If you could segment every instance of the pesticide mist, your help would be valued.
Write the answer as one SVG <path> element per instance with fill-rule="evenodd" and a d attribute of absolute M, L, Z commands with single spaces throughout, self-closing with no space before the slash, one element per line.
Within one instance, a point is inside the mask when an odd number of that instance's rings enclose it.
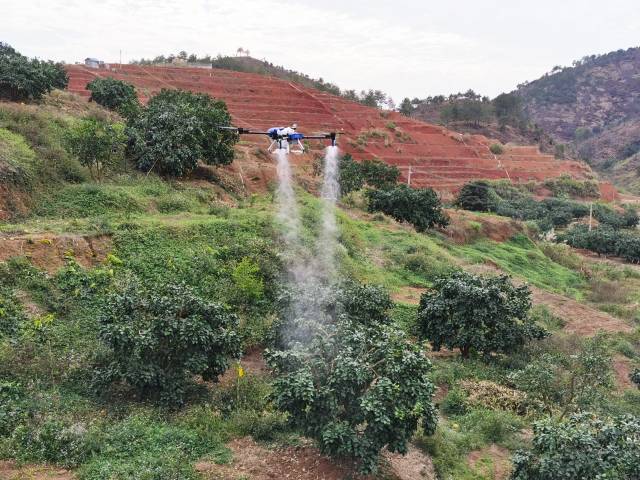
<path fill-rule="evenodd" d="M 306 318 L 315 322 L 324 323 L 326 314 L 322 306 L 327 303 L 331 285 L 335 281 L 336 269 L 337 224 L 335 208 L 339 193 L 338 175 L 339 171 L 339 149 L 331 145 L 325 152 L 321 193 L 322 208 L 319 229 L 314 246 L 305 245 L 301 237 L 301 219 L 293 184 L 291 168 L 287 152 L 283 149 L 276 150 L 278 185 L 276 194 L 278 210 L 277 218 L 282 228 L 283 247 L 288 276 L 288 283 L 293 296 L 290 300 L 289 325 L 285 325 L 287 342 L 304 342 L 306 333 L 293 327 L 292 321 L 301 318 Z"/>

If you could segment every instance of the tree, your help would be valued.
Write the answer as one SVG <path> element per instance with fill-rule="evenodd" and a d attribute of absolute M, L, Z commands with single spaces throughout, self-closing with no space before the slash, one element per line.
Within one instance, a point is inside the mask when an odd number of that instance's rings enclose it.
<path fill-rule="evenodd" d="M 467 183 L 461 189 L 455 201 L 455 205 L 465 210 L 485 212 L 491 210 L 494 199 L 497 196 L 488 182 L 480 180 Z"/>
<path fill-rule="evenodd" d="M 434 351 L 439 351 L 443 345 L 450 349 L 459 348 L 463 358 L 468 358 L 471 352 L 481 352 L 486 355 L 494 352 L 507 353 L 515 351 L 531 339 L 540 338 L 546 336 L 546 331 L 536 325 L 529 315 L 531 304 L 531 292 L 526 285 L 514 286 L 508 276 L 486 277 L 459 271 L 435 280 L 433 291 L 422 294 L 418 314 L 418 323 L 419 335 L 430 342 Z"/>
<path fill-rule="evenodd" d="M 395 166 L 387 164 L 378 160 L 365 160 L 361 162 L 356 162 L 350 154 L 345 154 L 340 161 L 340 172 L 339 177 L 340 189 L 341 195 L 346 195 L 351 192 L 362 189 L 366 185 L 375 188 L 391 188 L 398 180 L 400 176 L 400 170 Z"/>
<path fill-rule="evenodd" d="M 69 128 L 65 137 L 65 145 L 70 154 L 76 157 L 80 163 L 89 169 L 92 179 L 100 181 L 103 177 L 104 171 L 123 159 L 126 142 L 126 136 L 123 125 L 118 123 L 113 124 L 97 118 L 86 118 L 78 121 Z"/>
<path fill-rule="evenodd" d="M 228 358 L 239 357 L 241 344 L 237 332 L 238 318 L 219 304 L 206 301 L 196 296 L 191 289 L 183 285 L 169 285 L 158 288 L 146 287 L 135 281 L 125 286 L 122 291 L 108 296 L 99 319 L 100 327 L 100 338 L 110 350 L 107 366 L 97 372 L 97 379 L 100 383 L 123 381 L 136 389 L 142 398 L 156 398 L 168 405 L 181 405 L 184 401 L 185 389 L 193 375 L 201 375 L 206 380 L 214 380 L 228 368 Z"/>
<path fill-rule="evenodd" d="M 238 139 L 238 135 L 230 131 L 222 131 L 218 127 L 230 124 L 231 118 L 223 101 L 216 100 L 205 94 L 176 90 L 162 90 L 159 94 L 151 98 L 147 105 L 131 123 L 128 129 L 129 135 L 129 153 L 136 162 L 138 168 L 144 171 L 157 170 L 161 175 L 180 177 L 190 173 L 197 165 L 198 159 L 213 165 L 225 165 L 232 162 L 234 153 L 233 146 Z"/>
<path fill-rule="evenodd" d="M 5 99 L 13 101 L 24 101 L 39 100 L 43 95 L 56 88 L 61 89 L 65 88 L 68 82 L 67 75 L 62 64 L 49 61 L 41 61 L 37 59 L 30 59 L 20 54 L 7 44 L 0 42 L 0 99 Z"/>
<path fill-rule="evenodd" d="M 370 286 L 347 285 L 328 302 L 318 301 L 319 294 L 312 299 L 319 303 L 304 312 L 325 312 L 326 317 L 298 317 L 284 325 L 287 332 L 303 330 L 302 341 L 294 341 L 285 348 L 267 351 L 265 355 L 276 376 L 273 385 L 273 400 L 278 408 L 288 413 L 290 422 L 308 436 L 316 440 L 322 452 L 340 458 L 352 460 L 364 474 L 376 470 L 380 452 L 384 447 L 393 452 L 406 453 L 408 442 L 420 423 L 427 433 L 433 433 L 437 422 L 437 414 L 432 402 L 434 387 L 428 376 L 432 366 L 421 348 L 394 326 L 387 313 L 392 304 L 387 294 L 379 288 Z"/>
<path fill-rule="evenodd" d="M 520 451 L 514 456 L 514 469 L 510 480 L 605 479 L 631 479 L 640 478 L 640 423 L 636 417 L 629 416 L 601 419 L 590 413 L 576 414 L 561 422 L 550 419 L 534 424 L 533 448 L 530 452 Z"/>
<path fill-rule="evenodd" d="M 91 91 L 90 101 L 94 101 L 108 109 L 117 111 L 127 117 L 134 115 L 139 111 L 140 106 L 134 86 L 126 82 L 109 77 L 105 78 L 97 78 L 93 80 L 87 85 L 87 89 Z"/>
<path fill-rule="evenodd" d="M 405 97 L 402 101 L 399 108 L 399 112 L 407 116 L 411 116 L 415 108 L 414 107 L 411 100 L 409 98 Z"/>
<path fill-rule="evenodd" d="M 424 231 L 435 226 L 447 227 L 449 220 L 442 209 L 442 205 L 435 191 L 429 188 L 415 189 L 401 183 L 393 188 L 381 190 L 369 190 L 367 194 L 369 212 L 380 211 L 400 221 L 405 221 L 412 224 L 418 231 Z"/>
<path fill-rule="evenodd" d="M 360 168 L 366 185 L 375 188 L 381 189 L 393 187 L 398 181 L 400 177 L 400 170 L 394 165 L 390 165 L 378 160 L 365 160 L 360 163 Z"/>
<path fill-rule="evenodd" d="M 341 159 L 339 165 L 339 177 L 340 191 L 341 195 L 348 195 L 350 192 L 359 190 L 363 188 L 365 182 L 360 163 L 356 162 L 350 154 L 345 154 Z"/>
<path fill-rule="evenodd" d="M 522 121 L 524 117 L 522 106 L 522 99 L 515 93 L 504 93 L 497 96 L 493 101 L 494 112 L 500 126 L 503 127 L 507 125 L 518 126 Z"/>

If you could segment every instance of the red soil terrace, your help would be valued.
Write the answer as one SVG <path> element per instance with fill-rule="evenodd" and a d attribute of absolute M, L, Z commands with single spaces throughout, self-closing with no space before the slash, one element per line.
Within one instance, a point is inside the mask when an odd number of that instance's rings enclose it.
<path fill-rule="evenodd" d="M 136 86 L 140 98 L 143 102 L 163 88 L 177 88 L 207 93 L 226 102 L 235 125 L 255 129 L 263 129 L 297 123 L 300 131 L 308 134 L 333 131 L 340 133 L 339 142 L 340 149 L 358 159 L 377 158 L 400 168 L 405 181 L 409 179 L 412 186 L 429 186 L 441 192 L 454 192 L 471 179 L 509 179 L 515 182 L 538 181 L 566 174 L 578 179 L 593 177 L 590 168 L 584 163 L 568 160 L 557 160 L 551 155 L 541 154 L 536 146 L 507 146 L 504 153 L 496 156 L 489 151 L 491 140 L 479 135 L 462 135 L 437 126 L 411 119 L 395 112 L 384 112 L 326 93 L 267 76 L 216 69 L 177 67 L 145 67 L 134 65 L 110 65 L 105 68 L 93 69 L 80 65 L 68 65 L 69 91 L 89 98 L 86 84 L 96 77 L 112 77 L 126 81 Z"/>

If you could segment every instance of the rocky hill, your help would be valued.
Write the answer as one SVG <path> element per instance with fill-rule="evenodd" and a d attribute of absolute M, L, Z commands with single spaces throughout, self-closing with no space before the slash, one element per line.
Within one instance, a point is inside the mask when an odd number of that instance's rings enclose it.
<path fill-rule="evenodd" d="M 557 67 L 539 79 L 519 86 L 516 92 L 521 96 L 527 115 L 557 141 L 570 144 L 580 157 L 602 172 L 626 186 L 640 188 L 638 177 L 640 142 L 640 48 L 631 48 L 598 56 L 592 55 L 574 63 L 572 67 Z"/>

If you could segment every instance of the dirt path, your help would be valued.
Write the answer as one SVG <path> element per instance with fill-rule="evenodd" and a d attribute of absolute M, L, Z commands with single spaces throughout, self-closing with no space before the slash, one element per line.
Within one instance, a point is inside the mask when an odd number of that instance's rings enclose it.
<path fill-rule="evenodd" d="M 67 470 L 49 466 L 27 465 L 19 467 L 13 461 L 0 461 L 0 480 L 74 480 L 76 476 Z"/>
<path fill-rule="evenodd" d="M 506 449 L 497 445 L 493 444 L 480 450 L 473 451 L 468 455 L 467 460 L 470 466 L 484 477 L 491 478 L 494 480 L 505 480 L 509 477 L 511 470 L 510 452 Z"/>
<path fill-rule="evenodd" d="M 593 336 L 600 331 L 615 333 L 616 332 L 630 333 L 634 331 L 633 327 L 629 325 L 624 321 L 613 316 L 582 303 L 561 295 L 548 292 L 531 285 L 533 304 L 539 304 L 546 305 L 553 314 L 561 318 L 565 321 L 564 331 L 578 334 L 582 336 Z"/>

